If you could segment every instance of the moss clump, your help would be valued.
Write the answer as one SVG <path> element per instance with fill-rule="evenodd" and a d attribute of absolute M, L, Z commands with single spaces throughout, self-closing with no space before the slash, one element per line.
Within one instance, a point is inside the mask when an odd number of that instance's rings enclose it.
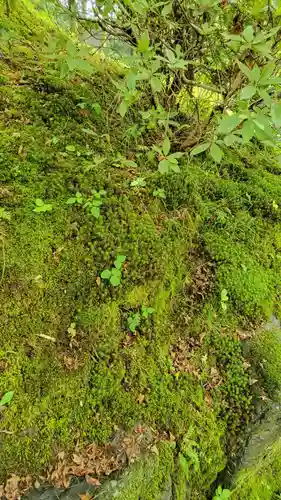
<path fill-rule="evenodd" d="M 281 390 L 281 374 L 280 370 L 281 350 L 281 334 L 279 329 L 269 331 L 262 331 L 253 338 L 249 346 L 250 355 L 258 375 L 262 378 L 264 385 L 271 397 L 275 396 L 277 392 Z"/>
<path fill-rule="evenodd" d="M 273 446 L 268 448 L 262 457 L 260 457 L 256 465 L 243 470 L 239 473 L 236 479 L 235 485 L 232 491 L 231 498 L 238 500 L 261 500 L 270 500 L 279 498 L 281 490 L 281 442 L 279 438 Z"/>

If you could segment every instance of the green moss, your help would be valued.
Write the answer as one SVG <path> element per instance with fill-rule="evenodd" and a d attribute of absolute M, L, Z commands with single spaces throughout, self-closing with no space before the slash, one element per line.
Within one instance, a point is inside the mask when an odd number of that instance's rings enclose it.
<path fill-rule="evenodd" d="M 259 499 L 268 500 L 277 499 L 280 494 L 281 488 L 281 443 L 280 438 L 272 447 L 268 448 L 263 457 L 260 457 L 256 465 L 243 470 L 239 473 L 236 479 L 235 487 L 232 491 L 231 498 L 238 500 L 261 500 Z"/>
<path fill-rule="evenodd" d="M 253 364 L 255 367 L 258 375 L 262 377 L 264 386 L 271 396 L 274 396 L 281 388 L 281 375 L 280 371 L 281 349 L 281 337 L 279 329 L 277 329 L 270 331 L 262 331 L 255 336 L 252 340 L 249 347 L 250 355 L 253 360 Z"/>
<path fill-rule="evenodd" d="M 171 475 L 174 469 L 174 455 L 173 457 L 174 448 L 170 443 L 162 442 L 158 446 L 158 452 L 143 458 L 129 468 L 118 481 L 111 481 L 99 494 L 101 499 L 107 499 L 134 500 L 141 497 L 145 500 L 161 500 L 167 488 L 171 489 Z"/>

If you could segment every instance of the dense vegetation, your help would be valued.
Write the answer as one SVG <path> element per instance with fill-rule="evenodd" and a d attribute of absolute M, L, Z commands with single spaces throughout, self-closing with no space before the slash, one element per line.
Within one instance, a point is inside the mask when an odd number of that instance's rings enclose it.
<path fill-rule="evenodd" d="M 260 325 L 273 314 L 280 315 L 281 253 L 281 188 L 278 137 L 280 118 L 278 61 L 280 12 L 273 6 L 195 1 L 188 10 L 183 2 L 96 2 L 96 20 L 81 14 L 81 8 L 71 1 L 66 9 L 55 2 L 1 1 L 0 98 L 1 102 L 0 171 L 0 302 L 1 306 L 0 381 L 0 477 L 4 482 L 10 474 L 41 476 L 55 462 L 60 451 L 71 454 L 93 442 L 103 446 L 122 430 L 149 428 L 153 433 L 156 453 L 148 449 L 131 470 L 122 491 L 114 493 L 116 498 L 159 500 L 170 477 L 174 499 L 212 498 L 219 483 L 217 476 L 241 451 L 247 427 L 271 399 L 278 400 L 281 352 L 279 332 L 260 331 Z M 242 472 L 228 486 L 234 499 L 278 498 L 281 490 L 280 444 L 278 440 L 257 466 Z M 110 33 L 110 57 L 78 41 L 78 33 L 98 28 Z M 115 57 L 112 38 L 130 56 Z M 230 493 L 218 488 L 216 498 L 228 498 Z"/>

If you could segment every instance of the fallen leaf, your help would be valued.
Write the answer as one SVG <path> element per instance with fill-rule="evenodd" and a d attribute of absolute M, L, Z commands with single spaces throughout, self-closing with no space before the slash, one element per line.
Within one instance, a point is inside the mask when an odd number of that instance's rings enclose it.
<path fill-rule="evenodd" d="M 136 401 L 137 401 L 138 404 L 144 403 L 143 402 L 145 398 L 144 394 L 139 394 L 139 395 Z"/>
<path fill-rule="evenodd" d="M 82 462 L 82 458 L 76 454 L 73 454 L 73 462 L 78 465 L 80 465 Z"/>
<path fill-rule="evenodd" d="M 102 486 L 101 485 L 101 484 L 99 480 L 95 478 L 93 478 L 90 476 L 86 475 L 86 479 L 87 483 L 96 487 Z"/>
<path fill-rule="evenodd" d="M 91 495 L 87 494 L 80 494 L 77 496 L 79 496 L 81 500 L 90 500 L 92 499 Z"/>
<path fill-rule="evenodd" d="M 63 451 L 59 453 L 58 454 L 57 456 L 59 460 L 63 460 L 65 457 L 65 452 Z"/>
<path fill-rule="evenodd" d="M 101 284 L 101 279 L 99 276 L 96 278 L 96 282 L 97 286 L 100 286 Z"/>

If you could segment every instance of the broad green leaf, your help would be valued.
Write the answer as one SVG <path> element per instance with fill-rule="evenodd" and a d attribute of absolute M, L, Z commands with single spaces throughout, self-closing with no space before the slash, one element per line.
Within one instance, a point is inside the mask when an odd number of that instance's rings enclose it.
<path fill-rule="evenodd" d="M 259 79 L 261 75 L 261 71 L 258 65 L 255 65 L 253 69 L 252 68 L 251 73 L 252 81 L 257 82 Z"/>
<path fill-rule="evenodd" d="M 226 136 L 225 135 L 224 142 L 228 147 L 233 145 L 233 144 L 239 140 L 240 139 L 236 136 L 238 135 L 231 134 Z"/>
<path fill-rule="evenodd" d="M 60 69 L 60 78 L 63 79 L 67 76 L 69 72 L 69 68 L 66 62 L 64 62 L 66 61 L 62 62 Z"/>
<path fill-rule="evenodd" d="M 173 2 L 170 2 L 164 6 L 161 12 L 161 15 L 164 17 L 169 15 L 172 11 L 173 6 Z"/>
<path fill-rule="evenodd" d="M 166 136 L 163 142 L 162 148 L 164 156 L 167 156 L 170 150 L 170 141 L 168 136 Z"/>
<path fill-rule="evenodd" d="M 250 85 L 245 87 L 241 90 L 240 98 L 243 100 L 247 100 L 254 96 L 257 90 L 255 86 L 252 86 Z"/>
<path fill-rule="evenodd" d="M 215 143 L 212 143 L 211 147 L 210 148 L 210 154 L 214 160 L 215 162 L 220 163 L 221 160 L 224 154 L 223 150 Z"/>
<path fill-rule="evenodd" d="M 84 71 L 88 73 L 92 73 L 94 71 L 94 67 L 87 61 L 83 59 L 77 59 L 76 62 L 76 67 L 75 69 L 82 71 Z"/>
<path fill-rule="evenodd" d="M 127 86 L 129 90 L 134 90 L 136 87 L 137 75 L 133 72 L 129 72 L 126 76 Z"/>
<path fill-rule="evenodd" d="M 240 69 L 250 81 L 253 81 L 252 78 L 251 70 L 243 63 L 239 61 L 237 61 L 237 63 Z"/>
<path fill-rule="evenodd" d="M 260 96 L 263 100 L 266 106 L 271 107 L 272 101 L 272 99 L 270 95 L 269 95 L 265 89 L 261 89 L 263 90 L 259 90 L 259 94 Z"/>
<path fill-rule="evenodd" d="M 168 160 L 164 159 L 159 162 L 158 169 L 161 174 L 168 173 L 169 171 L 169 165 L 170 165 Z"/>
<path fill-rule="evenodd" d="M 67 145 L 65 149 L 69 152 L 74 152 L 76 151 L 76 147 L 75 146 L 70 144 L 71 145 Z"/>
<path fill-rule="evenodd" d="M 254 31 L 252 26 L 247 26 L 244 30 L 242 34 L 245 40 L 249 43 L 251 43 L 254 37 Z"/>
<path fill-rule="evenodd" d="M 0 403 L 0 407 L 5 405 L 11 401 L 14 395 L 14 391 L 10 391 L 6 393 L 5 393 L 3 397 L 1 398 Z"/>
<path fill-rule="evenodd" d="M 102 279 L 109 279 L 111 276 L 111 271 L 108 269 L 107 269 L 103 271 L 100 276 L 101 276 Z"/>
<path fill-rule="evenodd" d="M 120 104 L 118 108 L 118 113 L 122 116 L 120 117 L 124 117 L 126 113 L 128 110 L 128 106 L 127 102 L 123 100 Z"/>
<path fill-rule="evenodd" d="M 271 76 L 275 68 L 275 64 L 273 63 L 269 63 L 263 68 L 259 81 L 259 85 L 263 85 Z"/>
<path fill-rule="evenodd" d="M 123 161 L 122 159 L 122 164 L 125 166 L 129 167 L 133 167 L 134 168 L 138 166 L 137 163 L 132 160 L 130 160 L 124 159 Z"/>
<path fill-rule="evenodd" d="M 75 204 L 77 200 L 75 199 L 77 198 L 72 197 L 74 198 L 69 198 L 66 202 L 66 204 Z"/>
<path fill-rule="evenodd" d="M 162 88 L 162 84 L 160 78 L 156 77 L 157 76 L 152 76 L 150 82 L 153 92 L 161 92 Z"/>
<path fill-rule="evenodd" d="M 170 169 L 176 173 L 179 173 L 180 172 L 180 168 L 177 162 L 177 160 L 174 161 L 176 162 L 171 162 L 168 160 L 169 161 L 169 165 Z"/>
<path fill-rule="evenodd" d="M 98 219 L 100 216 L 100 208 L 97 206 L 93 206 L 91 209 L 90 213 L 96 218 Z"/>
<path fill-rule="evenodd" d="M 233 131 L 240 124 L 242 120 L 240 116 L 236 114 L 233 114 L 228 116 L 224 116 L 221 121 L 217 130 L 218 134 L 227 134 Z"/>
<path fill-rule="evenodd" d="M 120 285 L 121 279 L 122 278 L 116 275 L 112 275 L 110 278 L 110 281 L 111 285 L 115 287 Z"/>
<path fill-rule="evenodd" d="M 114 264 L 116 268 L 116 269 L 120 270 L 122 267 L 122 265 L 126 259 L 126 256 L 124 255 L 118 255 L 115 261 L 114 260 Z"/>
<path fill-rule="evenodd" d="M 255 133 L 255 129 L 254 124 L 251 120 L 246 120 L 243 125 L 242 130 L 241 128 L 242 137 L 245 143 L 247 143 L 251 140 Z"/>
<path fill-rule="evenodd" d="M 180 158 L 185 154 L 181 152 L 176 152 L 171 154 L 168 157 L 169 161 L 173 160 L 174 159 L 178 159 Z"/>
<path fill-rule="evenodd" d="M 280 126 L 281 128 L 281 103 L 279 102 L 273 102 L 271 108 L 271 115 L 275 126 L 279 128 Z"/>
<path fill-rule="evenodd" d="M 168 59 L 170 62 L 171 63 L 175 63 L 176 59 L 175 55 L 173 51 L 167 48 L 165 51 L 166 54 Z"/>
<path fill-rule="evenodd" d="M 148 31 L 147 30 L 143 32 L 140 39 L 138 41 L 138 48 L 140 52 L 144 53 L 148 51 L 150 42 L 149 35 Z"/>
<path fill-rule="evenodd" d="M 206 142 L 206 143 L 201 144 L 192 149 L 190 154 L 192 155 L 190 156 L 194 156 L 203 152 L 207 150 L 210 146 L 210 142 Z"/>

